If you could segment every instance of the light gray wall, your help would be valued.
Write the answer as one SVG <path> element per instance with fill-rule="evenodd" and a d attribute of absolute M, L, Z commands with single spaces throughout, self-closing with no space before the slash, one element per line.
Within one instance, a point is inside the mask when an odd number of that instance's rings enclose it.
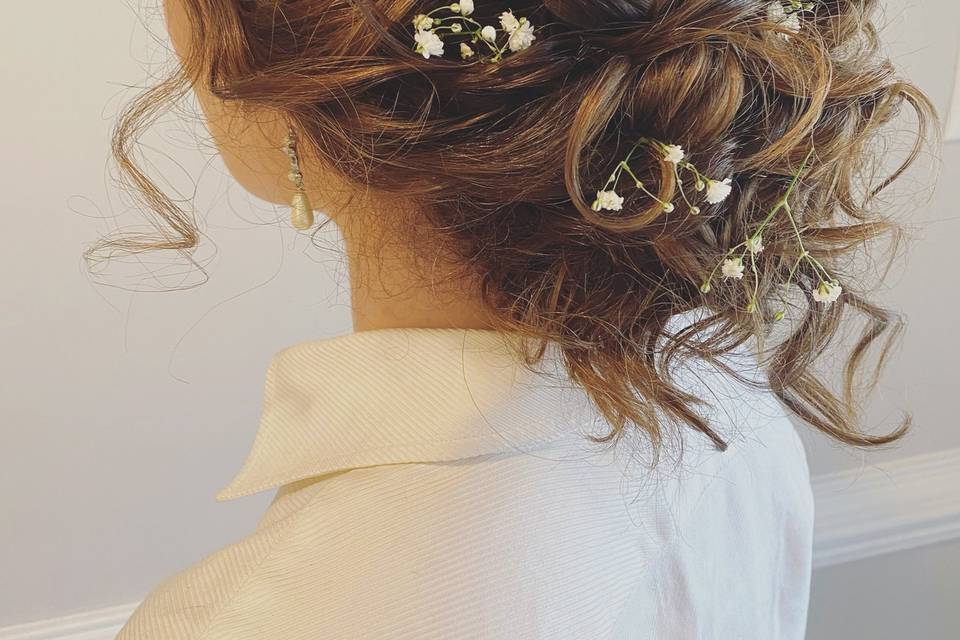
<path fill-rule="evenodd" d="M 230 182 L 211 150 L 197 151 L 196 128 L 171 115 L 146 137 L 157 175 L 188 195 L 197 179 L 197 213 L 209 235 L 198 255 L 211 277 L 202 287 L 178 293 L 135 293 L 122 287 L 143 282 L 109 273 L 110 286 L 96 285 L 80 262 L 79 253 L 99 232 L 142 224 L 142 218 L 105 174 L 109 131 L 118 106 L 133 93 L 122 86 L 147 84 L 142 64 L 167 57 L 158 9 L 118 3 L 83 3 L 18 3 L 5 5 L 0 52 L 0 137 L 4 154 L 0 182 L 0 227 L 5 241 L 0 256 L 0 383 L 0 570 L 0 626 L 135 601 L 161 579 L 244 534 L 262 510 L 269 495 L 220 504 L 212 498 L 240 466 L 256 428 L 266 365 L 271 354 L 288 344 L 348 331 L 349 313 L 344 268 L 331 236 L 328 246 L 316 247 L 274 220 L 287 214 L 251 199 Z M 911 405 L 917 416 L 916 433 L 898 449 L 869 455 L 868 463 L 960 446 L 952 408 L 958 358 L 955 247 L 960 228 L 955 210 L 960 180 L 960 150 L 947 146 L 943 181 L 931 204 L 915 211 L 922 226 L 909 268 L 884 295 L 891 305 L 908 308 L 913 327 L 871 413 L 877 419 L 897 405 Z M 929 612 L 949 588 L 958 559 L 958 545 L 945 545 L 819 571 L 816 576 L 810 638 L 892 637 L 886 616 L 911 630 L 939 626 L 930 638 L 957 625 L 954 611 Z M 950 0 L 895 1 L 889 12 L 893 49 L 943 109 L 948 106 L 954 76 L 960 7 Z M 808 436 L 814 472 L 834 471 L 861 464 L 860 458 Z M 158 288 L 196 283 L 196 268 L 170 260 L 146 267 L 161 278 Z M 877 600 L 848 601 L 855 590 L 877 593 Z M 912 588 L 879 588 L 882 577 Z M 138 19 L 144 19 L 159 40 L 153 42 Z M 135 262 L 126 271 L 140 273 Z"/>
<path fill-rule="evenodd" d="M 813 583 L 807 637 L 813 640 L 905 640 L 953 640 L 960 637 L 960 610 L 958 594 L 958 577 L 960 573 L 960 541 L 923 547 L 907 553 L 896 553 L 819 570 Z"/>
<path fill-rule="evenodd" d="M 157 37 L 163 36 L 162 14 L 144 9 L 139 15 L 120 2 L 89 2 L 5 3 L 0 51 L 3 169 L 0 175 L 3 249 L 0 253 L 0 495 L 0 625 L 135 601 L 162 578 L 248 532 L 269 496 L 218 504 L 212 498 L 240 467 L 256 428 L 268 357 L 286 345 L 348 330 L 349 300 L 338 254 L 274 223 L 288 214 L 249 198 L 231 182 L 209 147 L 199 152 L 192 127 L 170 115 L 146 139 L 156 175 L 187 194 L 198 178 L 197 214 L 209 235 L 198 255 L 211 279 L 190 291 L 137 293 L 122 288 L 141 284 L 143 269 L 163 279 L 156 288 L 190 285 L 200 280 L 196 267 L 153 255 L 150 264 L 113 265 L 109 278 L 88 275 L 79 253 L 100 234 L 119 227 L 144 229 L 143 219 L 105 174 L 110 129 L 120 103 L 134 94 L 122 85 L 147 85 L 143 63 L 167 58 L 163 43 L 153 43 L 137 20 L 149 20 Z"/>

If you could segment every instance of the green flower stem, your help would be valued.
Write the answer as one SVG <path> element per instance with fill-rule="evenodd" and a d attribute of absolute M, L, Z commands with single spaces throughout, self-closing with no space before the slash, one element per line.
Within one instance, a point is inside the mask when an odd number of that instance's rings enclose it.
<path fill-rule="evenodd" d="M 805 258 L 805 254 L 802 252 L 795 262 L 788 275 L 786 282 L 788 284 L 792 281 L 794 274 L 795 276 L 796 271 L 800 264 Z"/>
<path fill-rule="evenodd" d="M 755 311 L 757 298 L 759 290 L 759 275 L 756 263 L 756 255 L 753 251 L 749 251 L 750 256 L 751 268 L 754 278 L 754 286 L 749 305 L 749 311 Z"/>
<path fill-rule="evenodd" d="M 649 191 L 644 184 L 634 173 L 629 166 L 626 161 L 621 161 L 619 166 L 629 174 L 634 181 L 636 187 L 640 189 L 646 194 L 658 202 L 662 205 L 666 206 L 668 203 L 662 200 L 656 195 Z"/>
<path fill-rule="evenodd" d="M 805 246 L 801 232 L 792 211 L 789 200 L 802 174 L 814 153 L 814 149 L 810 149 L 799 169 L 794 175 L 784 194 L 755 230 L 751 238 L 755 238 L 760 235 L 773 218 L 782 210 L 785 212 L 796 237 L 800 254 L 789 273 L 786 284 L 791 282 L 801 262 L 805 260 L 813 267 L 818 276 L 824 280 L 833 282 L 833 278 L 820 262 L 813 258 Z M 710 274 L 707 283 L 711 282 L 722 263 L 726 259 L 745 243 L 741 243 L 729 250 Z M 751 251 L 751 263 L 755 278 L 754 295 L 754 301 L 757 294 L 759 285 L 754 256 Z M 693 171 L 697 170 L 690 165 Z"/>
<path fill-rule="evenodd" d="M 626 161 L 621 161 L 618 166 L 623 171 L 625 170 L 628 174 L 634 180 L 635 184 L 638 188 L 642 188 L 642 183 L 635 174 L 634 174 Z"/>
<path fill-rule="evenodd" d="M 814 258 L 810 254 L 806 249 L 803 242 L 801 234 L 789 204 L 784 207 L 797 238 L 798 245 L 801 251 L 801 257 L 809 262 L 814 268 L 818 275 L 827 281 L 833 281 L 832 275 L 823 267 L 821 263 Z"/>
<path fill-rule="evenodd" d="M 639 145 L 637 143 L 630 151 L 623 162 L 619 163 L 608 179 L 603 189 L 605 191 L 609 190 L 612 183 L 615 190 L 619 181 L 619 178 L 622 172 L 622 167 L 628 162 Z"/>
<path fill-rule="evenodd" d="M 698 169 L 691 163 L 685 160 L 678 163 L 678 168 L 686 169 L 694 174 L 696 184 L 705 184 L 708 179 L 700 173 Z"/>
<path fill-rule="evenodd" d="M 799 232 L 793 219 L 790 210 L 788 202 L 800 178 L 815 150 L 811 148 L 802 163 L 800 168 L 794 175 L 783 197 L 777 202 L 772 210 L 760 224 L 754 235 L 761 233 L 764 228 L 781 209 L 786 207 L 788 213 L 791 217 L 791 221 L 798 236 L 798 240 L 800 239 Z M 801 250 L 802 248 L 802 240 L 801 242 Z"/>
<path fill-rule="evenodd" d="M 677 185 L 682 198 L 690 210 L 695 209 L 695 205 L 692 204 L 688 198 L 685 192 L 682 179 L 679 174 L 679 171 L 677 165 L 674 165 L 673 170 Z"/>
<path fill-rule="evenodd" d="M 804 251 L 797 258 L 794 263 L 793 267 L 791 269 L 785 282 L 788 287 L 792 281 L 795 274 L 799 266 L 804 260 L 807 257 Z M 784 297 L 778 291 L 777 294 L 783 304 L 784 308 L 788 307 L 788 303 Z"/>

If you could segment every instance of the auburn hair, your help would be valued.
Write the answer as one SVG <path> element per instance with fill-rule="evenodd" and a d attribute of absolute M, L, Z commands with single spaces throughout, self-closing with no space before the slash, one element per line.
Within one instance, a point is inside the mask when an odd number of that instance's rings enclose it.
<path fill-rule="evenodd" d="M 671 362 L 701 357 L 742 378 L 723 357 L 753 338 L 766 339 L 761 353 L 762 380 L 799 418 L 839 441 L 860 447 L 890 443 L 906 433 L 909 417 L 881 435 L 863 428 L 859 395 L 873 385 L 904 324 L 900 316 L 871 302 L 853 252 L 902 235 L 896 220 L 879 210 L 877 198 L 917 157 L 930 137 L 934 112 L 929 100 L 882 55 L 872 16 L 875 0 L 817 0 L 797 34 L 768 19 L 766 0 L 482 0 L 473 17 L 489 25 L 508 7 L 537 26 L 535 45 L 494 64 L 422 56 L 413 51 L 412 18 L 440 4 L 418 0 L 179 0 L 187 10 L 193 33 L 191 54 L 167 80 L 140 95 L 117 122 L 112 147 L 125 176 L 166 225 L 158 236 L 108 237 L 89 249 L 87 255 L 169 249 L 190 253 L 197 245 L 198 230 L 187 214 L 152 184 L 131 159 L 137 132 L 161 107 L 199 83 L 223 101 L 275 110 L 288 119 L 312 154 L 360 188 L 374 175 L 377 189 L 417 202 L 420 216 L 402 227 L 452 250 L 465 271 L 474 275 L 498 328 L 522 333 L 541 345 L 527 360 L 538 359 L 547 340 L 560 343 L 570 377 L 585 388 L 611 426 L 609 441 L 636 427 L 658 446 L 671 425 L 694 428 L 725 448 L 724 441 L 697 410 L 700 400 L 678 386 Z M 627 149 L 641 136 L 681 145 L 706 176 L 733 177 L 733 194 L 695 216 L 680 203 L 669 213 L 647 198 L 630 198 L 621 212 L 594 211 L 590 202 Z M 722 283 L 703 294 L 699 285 L 730 248 L 743 240 L 778 200 L 812 148 L 815 155 L 791 194 L 796 229 L 777 217 L 764 230 L 765 249 L 757 255 L 757 305 L 748 312 L 754 284 Z M 890 175 L 877 178 L 878 148 L 904 104 L 917 114 L 909 120 L 916 137 L 903 164 Z M 818 359 L 854 314 L 867 321 L 842 361 L 843 384 L 838 393 L 815 371 Z M 796 256 L 798 232 L 806 251 L 843 281 L 844 294 L 832 305 L 817 304 L 811 297 L 821 278 Z M 664 163 L 649 153 L 631 166 L 649 188 L 670 200 L 676 186 Z M 667 322 L 677 313 L 706 310 L 693 325 L 674 331 Z M 773 319 L 786 304 L 787 318 Z"/>

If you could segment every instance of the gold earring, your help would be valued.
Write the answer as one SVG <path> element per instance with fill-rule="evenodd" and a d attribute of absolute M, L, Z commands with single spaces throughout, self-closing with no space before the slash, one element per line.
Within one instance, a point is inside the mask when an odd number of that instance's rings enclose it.
<path fill-rule="evenodd" d="M 314 213 L 308 197 L 304 189 L 303 176 L 301 171 L 297 149 L 297 139 L 293 128 L 289 126 L 283 142 L 283 150 L 290 160 L 290 168 L 288 177 L 296 188 L 291 203 L 291 222 L 294 227 L 302 230 L 309 229 L 314 223 Z"/>

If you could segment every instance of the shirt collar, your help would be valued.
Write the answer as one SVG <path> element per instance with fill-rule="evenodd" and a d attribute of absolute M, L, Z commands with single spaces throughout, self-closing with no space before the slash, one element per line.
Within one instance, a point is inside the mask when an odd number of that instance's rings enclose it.
<path fill-rule="evenodd" d="M 596 416 L 584 391 L 567 378 L 558 346 L 550 342 L 541 362 L 531 372 L 516 358 L 508 343 L 519 339 L 519 334 L 483 329 L 393 328 L 364 331 L 295 344 L 272 355 L 267 372 L 260 424 L 252 447 L 240 471 L 215 497 L 221 502 L 338 470 L 393 463 L 447 461 L 500 452 L 533 450 L 561 439 Z"/>

